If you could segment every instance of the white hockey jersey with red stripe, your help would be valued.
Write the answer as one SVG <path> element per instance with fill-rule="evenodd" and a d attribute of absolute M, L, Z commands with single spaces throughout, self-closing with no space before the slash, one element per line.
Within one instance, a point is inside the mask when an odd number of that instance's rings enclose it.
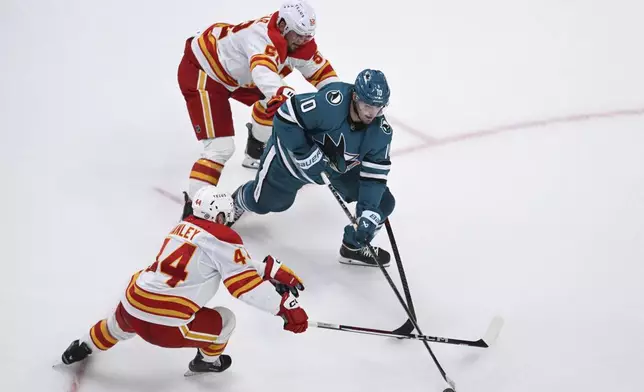
<path fill-rule="evenodd" d="M 249 88 L 257 87 L 268 98 L 274 96 L 279 87 L 286 85 L 281 80 L 295 68 L 312 84 L 319 89 L 329 83 L 340 80 L 328 60 L 324 59 L 318 50 L 314 38 L 291 53 L 287 53 L 287 43 L 277 27 L 278 12 L 274 14 L 235 25 L 224 23 L 216 23 L 194 37 L 191 43 L 191 48 L 201 67 L 210 77 L 233 91 L 240 87 Z"/>
<path fill-rule="evenodd" d="M 180 326 L 191 322 L 196 312 L 213 298 L 223 280 L 225 286 L 233 296 L 272 314 L 278 314 L 281 299 L 271 283 L 263 279 L 264 269 L 261 263 L 255 263 L 245 248 L 239 235 L 227 226 L 190 216 L 178 224 L 165 239 L 154 263 L 146 269 L 135 274 L 132 278 L 121 301 L 126 311 L 135 317 L 152 323 L 170 326 Z"/>

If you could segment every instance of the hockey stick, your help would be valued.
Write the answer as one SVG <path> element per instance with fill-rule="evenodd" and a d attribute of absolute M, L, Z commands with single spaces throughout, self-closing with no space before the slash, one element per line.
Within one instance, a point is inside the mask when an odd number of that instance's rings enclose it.
<path fill-rule="evenodd" d="M 406 313 L 414 328 L 422 335 L 422 332 L 415 319 L 410 312 L 394 282 L 384 266 L 377 259 L 376 254 L 373 248 L 370 244 L 367 244 L 367 248 L 376 261 L 376 263 L 386 279 Z M 448 376 L 430 347 L 427 341 L 422 340 L 423 343 L 444 380 L 449 386 L 444 392 L 448 391 L 451 387 L 452 392 L 456 389 L 455 384 Z M 348 210 L 342 198 L 330 182 L 328 178 L 324 173 L 322 175 L 323 180 L 330 190 L 349 218 L 353 225 L 357 226 L 357 219 Z"/>
<path fill-rule="evenodd" d="M 393 337 L 401 339 L 421 340 L 423 341 L 482 348 L 488 348 L 495 342 L 502 328 L 504 321 L 500 316 L 495 316 L 488 327 L 486 332 L 483 337 L 477 340 L 466 340 L 444 337 L 413 334 L 402 334 L 384 330 L 369 328 L 328 323 L 324 322 L 318 322 L 309 320 L 308 325 L 310 327 L 362 334 L 374 335 L 388 337 Z"/>
<path fill-rule="evenodd" d="M 385 222 L 386 229 L 392 248 L 400 276 L 403 289 L 411 315 L 415 320 L 416 316 L 407 281 L 406 276 L 401 259 L 389 220 L 387 219 Z M 343 210 L 346 216 L 351 220 L 354 225 L 358 225 L 353 216 L 342 199 L 337 192 L 328 181 L 325 175 L 324 177 L 325 183 L 327 184 L 336 198 Z M 410 334 L 414 329 L 413 324 L 409 318 L 403 325 L 392 331 L 393 333 L 400 334 Z"/>
<path fill-rule="evenodd" d="M 385 221 L 385 225 L 392 248 L 398 269 L 404 294 L 411 314 L 415 320 L 416 316 L 406 276 L 397 245 L 388 217 Z M 407 320 L 403 325 L 393 331 L 393 333 L 400 334 L 410 334 L 414 328 L 411 321 Z"/>

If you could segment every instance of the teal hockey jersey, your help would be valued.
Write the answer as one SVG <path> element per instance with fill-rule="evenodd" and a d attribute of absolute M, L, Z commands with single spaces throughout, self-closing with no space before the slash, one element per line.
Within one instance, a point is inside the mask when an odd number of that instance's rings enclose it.
<path fill-rule="evenodd" d="M 386 186 L 387 178 L 391 165 L 389 156 L 392 137 L 392 129 L 384 115 L 375 118 L 371 124 L 354 123 L 350 117 L 350 107 L 354 85 L 335 81 L 317 92 L 298 94 L 286 101 L 278 110 L 274 119 L 272 139 L 281 158 L 291 175 L 305 182 L 322 184 L 322 178 L 312 178 L 294 162 L 307 159 L 314 144 L 318 145 L 327 160 L 329 168 L 326 172 L 331 179 L 354 174 L 359 182 L 358 201 L 357 210 L 359 215 L 364 210 L 377 211 Z"/>

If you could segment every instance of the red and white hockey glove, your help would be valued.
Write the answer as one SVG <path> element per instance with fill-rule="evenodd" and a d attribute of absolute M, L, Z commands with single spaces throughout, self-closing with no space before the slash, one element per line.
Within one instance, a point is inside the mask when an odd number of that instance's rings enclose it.
<path fill-rule="evenodd" d="M 285 285 L 295 297 L 299 296 L 298 290 L 304 290 L 304 286 L 302 281 L 292 270 L 270 255 L 267 255 L 263 261 L 265 265 L 264 274 L 264 280 L 269 280 L 273 283 L 279 283 Z"/>
<path fill-rule="evenodd" d="M 295 90 L 287 86 L 281 86 L 277 91 L 273 97 L 267 102 L 266 109 L 267 114 L 272 117 L 283 103 L 290 98 L 295 95 Z"/>
<path fill-rule="evenodd" d="M 308 316 L 304 310 L 300 306 L 297 300 L 293 295 L 293 294 L 287 291 L 282 295 L 282 299 L 280 305 L 280 311 L 276 314 L 284 319 L 284 329 L 296 333 L 300 333 L 305 332 L 308 326 Z"/>

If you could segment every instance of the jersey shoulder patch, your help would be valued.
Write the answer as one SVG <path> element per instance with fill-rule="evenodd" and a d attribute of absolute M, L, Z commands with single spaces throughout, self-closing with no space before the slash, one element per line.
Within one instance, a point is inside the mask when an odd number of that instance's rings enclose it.
<path fill-rule="evenodd" d="M 392 134 L 392 130 L 391 126 L 387 120 L 386 119 L 384 115 L 380 117 L 379 122 L 379 126 L 381 131 L 386 135 L 390 135 Z"/>
<path fill-rule="evenodd" d="M 352 85 L 342 82 L 336 82 L 328 84 L 318 91 L 316 95 L 317 97 L 318 105 L 326 110 L 330 110 L 330 113 L 336 112 L 340 109 L 348 108 L 351 98 Z"/>
<path fill-rule="evenodd" d="M 342 103 L 344 99 L 344 95 L 342 93 L 339 89 L 334 89 L 327 91 L 325 94 L 325 98 L 328 103 L 333 106 L 337 106 L 341 104 Z"/>
<path fill-rule="evenodd" d="M 213 222 L 193 216 L 190 216 L 183 220 L 187 222 L 199 227 L 221 241 L 236 245 L 243 245 L 243 241 L 237 232 L 225 225 Z"/>
<path fill-rule="evenodd" d="M 324 99 L 328 105 L 333 106 L 337 106 L 341 105 L 344 101 L 350 101 L 350 91 L 351 85 L 341 82 L 334 82 L 325 86 L 320 90 L 318 94 L 324 97 Z"/>

